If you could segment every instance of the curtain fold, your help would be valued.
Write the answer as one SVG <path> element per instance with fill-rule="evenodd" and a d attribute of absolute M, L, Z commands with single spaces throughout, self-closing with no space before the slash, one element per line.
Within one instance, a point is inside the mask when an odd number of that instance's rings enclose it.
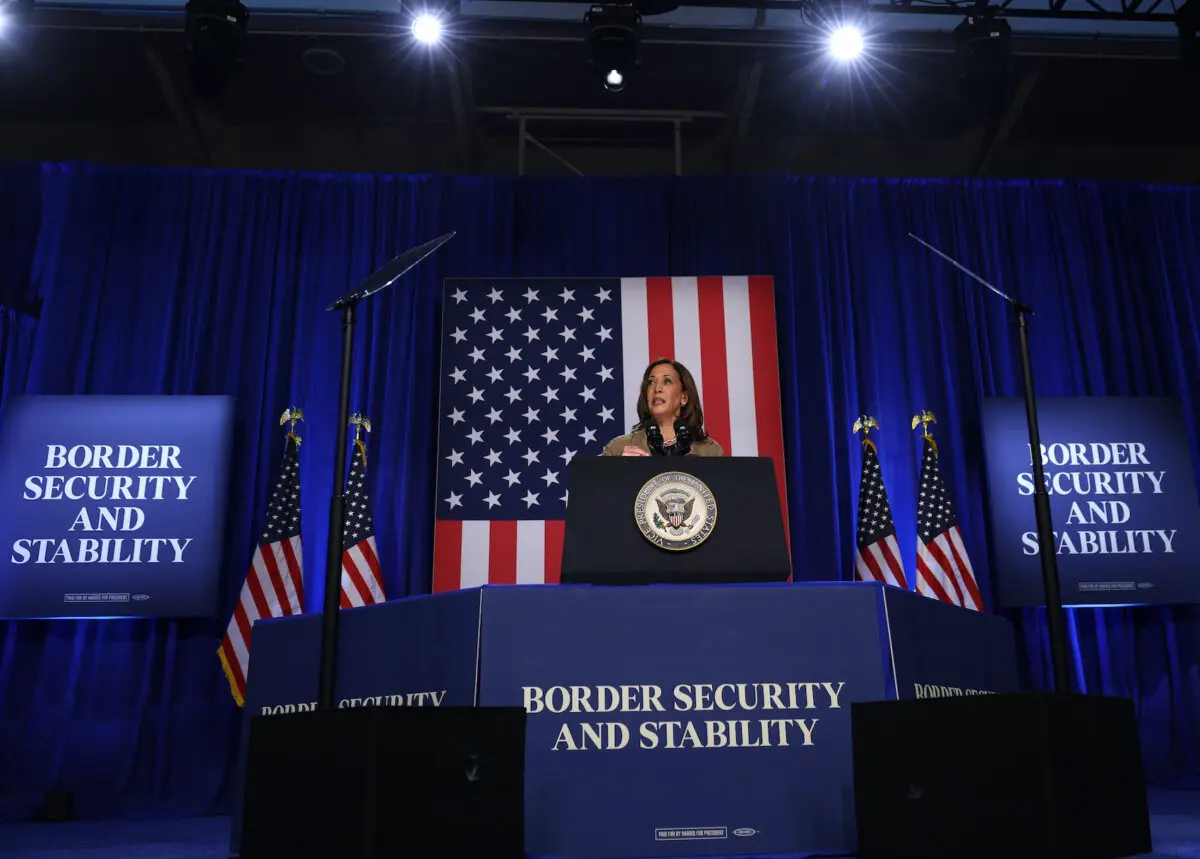
<path fill-rule="evenodd" d="M 1040 395 L 1175 395 L 1194 426 L 1200 393 L 1200 190 L 1088 183 L 865 180 L 781 177 L 546 180 L 171 170 L 48 164 L 0 166 L 0 249 L 18 264 L 0 268 L 0 304 L 43 299 L 40 319 L 0 312 L 1 399 L 16 393 L 230 394 L 237 397 L 236 449 L 222 569 L 222 614 L 215 619 L 0 623 L 0 757 L 0 816 L 26 818 L 53 786 L 75 790 L 81 816 L 229 811 L 239 720 L 214 652 L 240 588 L 281 450 L 280 413 L 291 404 L 305 409 L 301 455 L 306 593 L 321 594 L 340 354 L 340 323 L 326 306 L 394 255 L 450 229 L 458 236 L 393 288 L 370 299 L 360 312 L 352 406 L 372 419 L 370 468 L 380 557 L 389 598 L 429 591 L 431 567 L 442 277 L 766 274 L 775 276 L 792 540 L 797 581 L 850 578 L 859 464 L 850 425 L 864 411 L 879 418 L 879 454 L 910 576 L 915 556 L 915 500 L 920 448 L 908 422 L 920 408 L 936 411 L 943 469 L 988 606 L 994 605 L 986 535 L 980 400 L 1022 393 L 1015 333 L 1003 303 L 905 236 L 911 230 L 1034 306 L 1031 341 Z M 1200 769 L 1200 619 L 1194 606 L 1071 611 L 1073 671 L 1081 688 L 1133 698 L 1139 711 L 1148 775 L 1159 782 Z M 1029 685 L 1046 685 L 1050 654 L 1041 612 L 1013 615 Z"/>

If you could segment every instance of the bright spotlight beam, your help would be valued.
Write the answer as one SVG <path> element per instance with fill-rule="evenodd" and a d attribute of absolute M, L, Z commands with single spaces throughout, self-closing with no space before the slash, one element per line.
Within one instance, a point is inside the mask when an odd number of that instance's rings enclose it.
<path fill-rule="evenodd" d="M 412 31 L 414 38 L 425 44 L 435 44 L 440 40 L 442 32 L 441 21 L 436 17 L 429 14 L 421 14 L 416 17 L 412 24 Z"/>
<path fill-rule="evenodd" d="M 864 47 L 862 34 L 857 28 L 850 26 L 841 26 L 831 33 L 829 39 L 829 52 L 836 59 L 842 61 L 852 61 L 860 56 Z"/>

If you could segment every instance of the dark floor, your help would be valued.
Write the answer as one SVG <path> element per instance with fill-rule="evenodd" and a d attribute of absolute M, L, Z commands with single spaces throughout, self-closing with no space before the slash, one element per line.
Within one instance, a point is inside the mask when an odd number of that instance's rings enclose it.
<path fill-rule="evenodd" d="M 169 820 L 0 825 L 0 856 L 4 859 L 227 859 L 230 820 L 226 817 Z M 1142 859 L 1169 857 L 1200 859 L 1200 790 L 1159 790 L 1150 793 L 1151 819 L 1155 852 Z"/>

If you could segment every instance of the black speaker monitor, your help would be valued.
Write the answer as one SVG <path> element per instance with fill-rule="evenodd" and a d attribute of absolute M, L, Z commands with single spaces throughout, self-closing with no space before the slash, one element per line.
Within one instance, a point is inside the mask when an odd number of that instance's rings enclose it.
<path fill-rule="evenodd" d="M 437 854 L 524 859 L 524 804 L 525 711 L 521 708 L 433 708 L 379 707 L 253 717 L 249 728 L 240 859 L 361 859 L 429 855 L 435 845 Z"/>
<path fill-rule="evenodd" d="M 1130 700 L 1097 696 L 1039 693 L 966 696 L 936 699 L 856 703 L 852 705 L 853 770 L 859 858 L 868 859 L 1114 859 L 1146 853 L 1152 849 L 1145 787 L 1134 709 Z"/>

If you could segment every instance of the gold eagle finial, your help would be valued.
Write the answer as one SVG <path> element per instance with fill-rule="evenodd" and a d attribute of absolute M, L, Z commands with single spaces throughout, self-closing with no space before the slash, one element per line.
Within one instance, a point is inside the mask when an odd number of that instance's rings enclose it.
<path fill-rule="evenodd" d="M 872 429 L 878 430 L 879 426 L 876 419 L 872 416 L 864 414 L 858 417 L 852 427 L 854 433 L 857 434 L 861 431 L 863 435 L 862 443 L 865 448 L 869 446 L 873 448 L 875 447 L 874 443 L 869 434 Z"/>
<path fill-rule="evenodd" d="M 288 431 L 286 439 L 295 442 L 298 447 L 302 439 L 295 432 L 295 427 L 296 423 L 304 419 L 303 410 L 295 406 L 285 409 L 279 421 L 280 425 L 288 424 Z"/>
<path fill-rule="evenodd" d="M 362 433 L 365 429 L 367 433 L 371 432 L 371 424 L 369 419 L 364 416 L 361 412 L 355 412 L 352 416 L 349 422 L 354 428 L 354 444 L 361 454 L 364 466 L 366 465 L 366 451 L 365 444 L 362 438 Z"/>
<path fill-rule="evenodd" d="M 354 427 L 355 435 L 355 442 L 361 441 L 361 431 L 371 432 L 371 424 L 368 418 L 367 418 L 359 412 L 355 412 L 350 420 L 350 424 Z"/>
<path fill-rule="evenodd" d="M 915 431 L 919 424 L 922 428 L 923 438 L 929 442 L 936 455 L 937 449 L 936 443 L 929 430 L 929 425 L 938 423 L 935 414 L 929 410 L 923 410 L 912 418 L 912 427 Z"/>

